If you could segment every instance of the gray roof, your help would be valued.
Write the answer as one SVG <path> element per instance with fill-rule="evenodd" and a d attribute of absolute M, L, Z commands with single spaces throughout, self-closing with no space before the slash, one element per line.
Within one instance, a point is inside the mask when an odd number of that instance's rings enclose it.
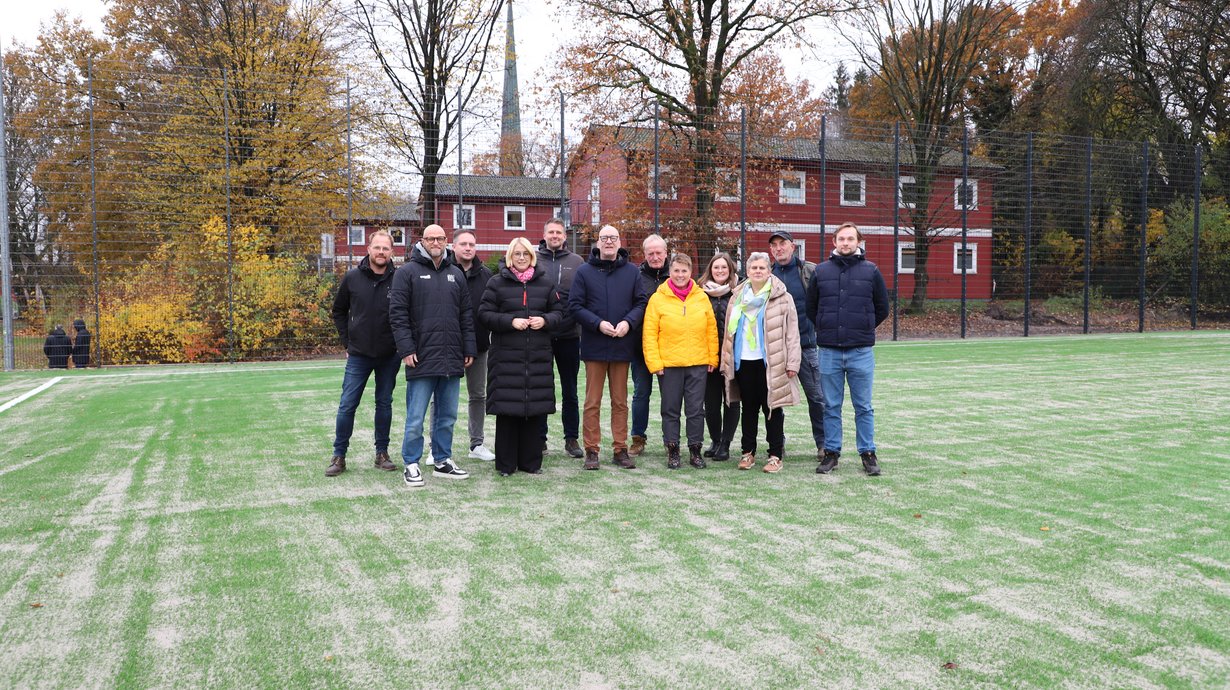
<path fill-rule="evenodd" d="M 877 142 L 831 137 L 825 141 L 825 158 L 827 162 L 891 165 L 893 160 L 893 144 L 889 142 Z M 820 161 L 819 140 L 813 138 L 764 137 L 749 140 L 748 153 L 750 157 L 808 161 Z M 622 126 L 617 128 L 616 144 L 622 149 L 632 151 L 653 151 L 653 130 L 648 128 Z M 960 167 L 962 163 L 960 150 L 948 149 L 941 154 L 939 165 L 945 167 Z M 971 154 L 969 161 L 970 168 L 997 169 L 1002 167 L 986 159 Z M 913 159 L 913 152 L 908 145 L 902 144 L 900 152 L 900 165 L 911 166 Z M 659 132 L 659 144 L 666 145 L 674 141 L 683 141 L 682 135 L 675 133 Z M 736 153 L 738 149 L 739 134 L 727 132 L 725 137 Z"/>
<path fill-rule="evenodd" d="M 559 200 L 561 187 L 560 178 L 511 177 L 462 175 L 460 179 L 463 198 L 536 200 Z M 458 176 L 441 174 L 436 177 L 436 196 L 441 197 L 458 197 Z"/>

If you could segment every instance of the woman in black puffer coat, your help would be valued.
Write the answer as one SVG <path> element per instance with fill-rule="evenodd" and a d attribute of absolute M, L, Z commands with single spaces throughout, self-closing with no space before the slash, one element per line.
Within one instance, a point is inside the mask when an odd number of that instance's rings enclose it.
<path fill-rule="evenodd" d="M 536 267 L 537 259 L 534 246 L 525 238 L 516 238 L 510 244 L 498 273 L 489 280 L 478 310 L 478 320 L 492 333 L 488 358 L 487 413 L 496 416 L 495 465 L 502 477 L 519 470 L 534 474 L 541 474 L 542 450 L 539 430 L 547 415 L 555 413 L 555 389 L 552 332 L 564 318 L 564 308 L 552 278 Z"/>
<path fill-rule="evenodd" d="M 711 443 L 704 453 L 704 457 L 720 461 L 729 460 L 729 447 L 740 421 L 741 406 L 739 401 L 730 402 L 726 400 L 725 380 L 719 369 L 707 375 L 705 398 L 705 415 Z M 725 319 L 731 295 L 739 283 L 734 260 L 728 253 L 718 252 L 710 261 L 699 283 L 709 297 L 716 321 L 719 345 L 725 332 Z"/>

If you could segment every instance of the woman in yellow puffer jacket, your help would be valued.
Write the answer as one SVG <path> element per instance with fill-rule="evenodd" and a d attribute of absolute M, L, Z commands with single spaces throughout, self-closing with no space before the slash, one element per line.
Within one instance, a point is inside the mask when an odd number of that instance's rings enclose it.
<path fill-rule="evenodd" d="M 667 468 L 676 469 L 681 465 L 679 441 L 681 408 L 686 408 L 686 429 L 691 465 L 699 469 L 707 466 L 700 453 L 704 438 L 704 402 L 707 374 L 715 370 L 718 364 L 718 354 L 716 322 L 708 296 L 692 281 L 692 260 L 685 254 L 676 254 L 670 262 L 670 278 L 657 289 L 648 302 L 643 328 L 643 351 L 647 369 L 658 377 L 661 402 L 662 430 L 667 452 Z"/>

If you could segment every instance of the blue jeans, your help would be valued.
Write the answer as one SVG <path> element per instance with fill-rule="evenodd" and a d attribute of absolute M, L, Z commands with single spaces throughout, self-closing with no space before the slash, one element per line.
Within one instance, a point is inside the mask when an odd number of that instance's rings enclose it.
<path fill-rule="evenodd" d="M 631 435 L 645 437 L 647 432 L 650 404 L 654 378 L 647 368 L 642 354 L 638 349 L 631 361 L 630 366 L 633 385 L 633 395 L 631 405 Z M 636 337 L 640 338 L 639 331 Z"/>
<path fill-rule="evenodd" d="M 798 378 L 808 403 L 808 409 L 812 432 L 814 441 L 818 450 L 824 448 L 825 434 L 824 407 L 824 396 L 822 391 L 819 358 L 819 349 L 814 347 L 803 347 Z"/>
<path fill-rule="evenodd" d="M 390 436 L 392 398 L 401 362 L 395 353 L 383 358 L 374 358 L 351 353 L 346 361 L 341 395 L 335 425 L 334 455 L 345 457 L 353 431 L 355 414 L 371 374 L 375 372 L 375 410 L 374 423 L 375 451 L 387 452 Z"/>
<path fill-rule="evenodd" d="M 871 400 L 874 372 L 874 357 L 871 346 L 843 349 L 822 347 L 819 354 L 820 374 L 825 406 L 824 416 L 825 438 L 825 450 L 840 451 L 842 439 L 842 419 L 841 412 L 845 387 L 848 382 L 855 415 L 857 448 L 859 453 L 875 451 L 874 434 L 874 415 Z"/>
<path fill-rule="evenodd" d="M 435 403 L 432 418 L 431 438 L 433 461 L 437 464 L 451 458 L 453 431 L 457 418 L 461 377 L 432 376 L 411 378 L 407 380 L 405 430 L 401 449 L 403 462 L 407 465 L 419 462 L 423 454 L 423 427 L 428 406 L 434 397 Z"/>

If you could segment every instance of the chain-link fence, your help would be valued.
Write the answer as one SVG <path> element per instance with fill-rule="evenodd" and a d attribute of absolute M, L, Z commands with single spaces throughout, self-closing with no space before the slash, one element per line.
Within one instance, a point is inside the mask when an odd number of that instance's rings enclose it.
<path fill-rule="evenodd" d="M 882 328 L 883 338 L 1025 335 L 1225 326 L 1230 304 L 1230 223 L 1224 198 L 1201 198 L 1201 152 L 1128 142 L 1009 132 L 982 133 L 826 117 L 814 132 L 776 123 L 770 114 L 649 115 L 632 124 L 587 123 L 565 130 L 567 104 L 561 103 L 559 128 L 517 146 L 463 143 L 455 162 L 439 171 L 431 201 L 378 194 L 377 132 L 350 99 L 347 79 L 186 71 L 157 75 L 89 65 L 60 75 L 55 90 L 30 90 L 6 71 L 4 132 L 6 180 L 5 365 L 38 368 L 72 350 L 75 320 L 94 337 L 76 353 L 93 365 L 298 357 L 338 351 L 329 310 L 338 276 L 365 256 L 367 239 L 376 228 L 391 229 L 399 259 L 411 250 L 425 220 L 475 231 L 483 258 L 494 262 L 515 236 L 539 239 L 547 219 L 564 217 L 574 250 L 587 255 L 596 229 L 608 223 L 620 228 L 634 261 L 641 262 L 640 241 L 655 231 L 693 259 L 698 274 L 715 252 L 767 251 L 772 235 L 787 232 L 803 260 L 825 260 L 834 228 L 847 220 L 862 228 L 867 256 L 881 267 L 893 295 L 892 317 Z"/>

